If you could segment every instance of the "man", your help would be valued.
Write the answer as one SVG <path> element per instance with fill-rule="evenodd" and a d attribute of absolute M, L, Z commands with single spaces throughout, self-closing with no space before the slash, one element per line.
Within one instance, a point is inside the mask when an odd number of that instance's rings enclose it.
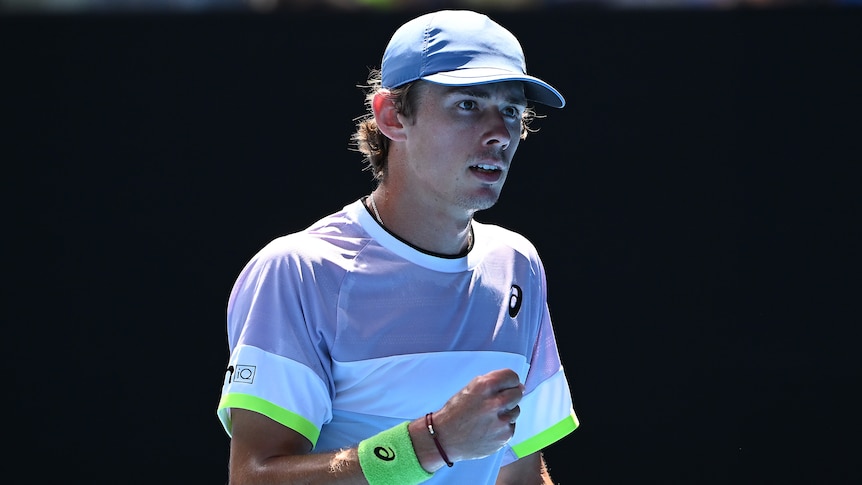
<path fill-rule="evenodd" d="M 228 303 L 228 337 L 231 356 L 217 413 L 231 439 L 229 475 L 233 485 L 264 483 L 415 484 L 552 484 L 540 451 L 579 426 L 548 314 L 544 268 L 533 245 L 517 233 L 472 220 L 475 213 L 495 205 L 532 112 L 528 100 L 562 108 L 565 99 L 547 83 L 527 75 L 521 46 L 512 34 L 484 15 L 468 11 L 442 11 L 420 16 L 397 29 L 386 49 L 380 71 L 372 73 L 367 97 L 368 115 L 359 122 L 354 138 L 378 184 L 373 192 L 302 231 L 273 240 L 248 262 L 236 282 Z"/>

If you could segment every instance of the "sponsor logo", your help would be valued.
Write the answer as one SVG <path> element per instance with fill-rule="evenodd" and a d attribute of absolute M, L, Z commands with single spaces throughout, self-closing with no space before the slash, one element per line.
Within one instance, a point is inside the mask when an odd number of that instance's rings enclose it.
<path fill-rule="evenodd" d="M 235 366 L 229 366 L 227 370 L 229 376 L 228 382 L 252 384 L 256 373 L 256 366 L 252 365 L 237 365 Z"/>
<path fill-rule="evenodd" d="M 391 448 L 379 446 L 374 449 L 374 454 L 380 459 L 386 461 L 391 461 L 396 458 L 395 453 Z"/>
<path fill-rule="evenodd" d="M 522 303 L 522 292 L 521 288 L 517 285 L 512 285 L 510 293 L 509 302 L 509 307 L 508 312 L 510 317 L 515 318 L 518 314 L 520 310 Z"/>

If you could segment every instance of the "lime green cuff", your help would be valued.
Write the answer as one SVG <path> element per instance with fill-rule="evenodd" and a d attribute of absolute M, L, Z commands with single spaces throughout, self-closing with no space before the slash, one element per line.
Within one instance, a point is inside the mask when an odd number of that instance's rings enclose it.
<path fill-rule="evenodd" d="M 358 454 L 360 465 L 369 485 L 388 485 L 392 484 L 407 485 L 419 484 L 431 478 L 433 474 L 427 472 L 418 461 L 408 429 L 409 422 L 404 422 L 394 427 L 379 433 L 359 443 Z"/>

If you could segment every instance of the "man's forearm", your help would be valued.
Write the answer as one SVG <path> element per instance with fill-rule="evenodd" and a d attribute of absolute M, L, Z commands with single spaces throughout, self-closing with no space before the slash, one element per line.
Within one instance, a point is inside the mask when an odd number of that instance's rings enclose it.
<path fill-rule="evenodd" d="M 340 485 L 369 485 L 360 468 L 356 447 L 333 452 L 279 456 L 270 458 L 258 463 L 246 463 L 242 466 L 231 467 L 230 485 L 247 485 L 263 483 L 272 484 L 299 484 L 310 485 L 317 484 Z"/>
<path fill-rule="evenodd" d="M 231 476 L 230 485 L 275 484 L 285 483 L 310 485 L 315 484 L 340 485 L 368 485 L 369 482 L 360 463 L 358 446 L 331 452 L 275 456 L 256 462 L 246 458 L 242 466 L 239 466 L 239 459 L 233 459 L 235 466 L 231 466 Z M 415 420 L 407 427 L 411 442 L 409 452 L 414 453 L 424 473 L 431 473 L 444 466 L 435 446 L 421 420 Z"/>

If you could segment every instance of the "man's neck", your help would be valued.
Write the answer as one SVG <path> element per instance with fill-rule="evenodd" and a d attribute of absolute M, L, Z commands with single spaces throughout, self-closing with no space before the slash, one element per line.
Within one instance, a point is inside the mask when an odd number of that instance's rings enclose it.
<path fill-rule="evenodd" d="M 392 234 L 414 246 L 428 252 L 444 255 L 455 255 L 464 254 L 472 245 L 471 216 L 464 219 L 458 219 L 439 209 L 417 206 L 412 198 L 400 203 L 396 194 L 379 186 L 368 198 L 366 203 L 378 222 Z"/>

